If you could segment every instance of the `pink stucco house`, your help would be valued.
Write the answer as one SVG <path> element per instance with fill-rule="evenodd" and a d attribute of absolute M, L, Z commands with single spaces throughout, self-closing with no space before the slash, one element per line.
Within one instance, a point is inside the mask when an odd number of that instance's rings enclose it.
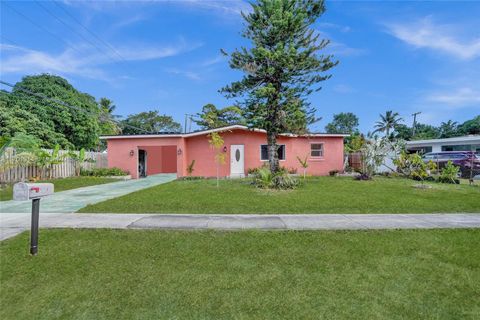
<path fill-rule="evenodd" d="M 220 175 L 224 177 L 241 177 L 246 175 L 248 169 L 262 166 L 267 160 L 266 134 L 264 130 L 252 129 L 239 125 L 233 125 L 226 127 L 210 130 L 181 134 L 158 134 L 103 136 L 101 138 L 107 141 L 109 167 L 118 167 L 129 171 L 133 179 L 149 175 L 163 173 L 176 173 L 178 177 L 186 176 L 188 165 L 195 159 L 193 176 L 199 176 L 212 177 L 216 176 L 216 165 L 214 161 L 215 151 L 210 147 L 208 134 L 212 132 L 220 132 L 225 142 L 222 151 L 226 153 L 226 162 L 220 169 Z M 346 135 L 338 134 L 309 134 L 303 135 L 283 134 L 278 138 L 280 165 L 287 168 L 297 168 L 299 173 L 303 171 L 296 156 L 303 158 L 308 157 L 309 166 L 308 173 L 312 175 L 326 175 L 332 170 L 343 170 L 344 148 L 343 142 Z"/>

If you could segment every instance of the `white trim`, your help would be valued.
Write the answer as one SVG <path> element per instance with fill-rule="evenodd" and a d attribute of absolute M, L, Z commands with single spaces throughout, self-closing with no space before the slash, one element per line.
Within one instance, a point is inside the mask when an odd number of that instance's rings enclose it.
<path fill-rule="evenodd" d="M 203 135 L 209 134 L 215 132 L 222 132 L 232 130 L 240 130 L 257 132 L 266 133 L 266 130 L 260 129 L 255 128 L 251 129 L 246 126 L 240 125 L 232 125 L 230 126 L 224 127 L 201 131 L 183 134 L 162 134 L 128 135 L 100 136 L 100 139 L 104 140 L 113 139 L 131 139 L 154 138 L 186 138 Z M 348 134 L 329 134 L 323 133 L 301 134 L 302 135 L 287 133 L 283 133 L 279 136 L 292 137 L 348 137 Z"/>
<path fill-rule="evenodd" d="M 480 135 L 472 135 L 470 136 L 455 137 L 451 138 L 437 139 L 421 140 L 407 141 L 406 144 L 408 146 L 414 146 L 426 144 L 439 143 L 474 143 L 478 141 L 480 141 Z"/>

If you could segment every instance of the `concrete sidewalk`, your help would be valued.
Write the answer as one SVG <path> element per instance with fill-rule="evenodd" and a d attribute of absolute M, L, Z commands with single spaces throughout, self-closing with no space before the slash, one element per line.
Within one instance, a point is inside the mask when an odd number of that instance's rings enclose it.
<path fill-rule="evenodd" d="M 204 229 L 233 230 L 259 229 L 264 230 L 351 230 L 374 229 L 423 229 L 446 228 L 480 228 L 480 214 L 381 214 L 330 214 L 266 215 L 214 215 L 192 214 L 103 214 L 41 213 L 40 218 L 40 228 L 105 228 L 128 229 L 169 229 L 192 230 Z M 6 239 L 30 228 L 30 214 L 2 213 L 0 223 L 0 240 Z"/>

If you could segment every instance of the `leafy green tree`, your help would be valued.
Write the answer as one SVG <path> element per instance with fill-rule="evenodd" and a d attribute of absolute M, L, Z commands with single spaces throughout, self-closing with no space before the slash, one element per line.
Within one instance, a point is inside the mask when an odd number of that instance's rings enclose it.
<path fill-rule="evenodd" d="M 181 132 L 181 125 L 177 122 L 175 122 L 171 116 L 164 115 L 160 115 L 158 110 L 153 111 L 141 112 L 137 114 L 130 115 L 124 120 L 122 120 L 121 124 L 123 127 L 122 134 L 137 134 L 152 133 L 169 132 L 173 132 L 177 133 Z M 143 130 L 135 129 L 139 128 Z"/>
<path fill-rule="evenodd" d="M 231 106 L 220 109 L 218 109 L 212 104 L 207 104 L 202 108 L 202 112 L 197 114 L 199 120 L 193 120 L 195 123 L 204 129 L 210 129 L 222 127 L 235 124 L 244 124 L 244 120 L 242 116 L 242 109 L 237 106 Z"/>
<path fill-rule="evenodd" d="M 346 138 L 345 141 L 345 151 L 349 153 L 354 152 L 359 152 L 363 148 L 366 143 L 367 140 L 366 140 L 364 135 L 358 132 L 354 132 L 351 136 Z"/>
<path fill-rule="evenodd" d="M 458 135 L 458 123 L 451 120 L 446 121 L 448 122 L 442 122 L 438 129 L 439 131 L 439 138 L 447 138 L 454 137 Z"/>
<path fill-rule="evenodd" d="M 3 91 L 0 94 L 0 136 L 6 141 L 14 137 L 18 134 L 25 134 L 34 137 L 39 140 L 39 147 L 52 148 L 57 144 L 66 149 L 73 148 L 72 143 L 61 133 L 54 131 L 53 127 L 42 121 L 34 114 L 20 107 L 22 100 L 12 96 L 8 93 Z"/>
<path fill-rule="evenodd" d="M 480 134 L 480 114 L 472 119 L 465 122 L 458 126 L 458 131 L 460 135 L 465 135 Z"/>
<path fill-rule="evenodd" d="M 242 79 L 219 90 L 229 98 L 236 98 L 244 111 L 244 116 L 248 125 L 266 130 L 270 169 L 273 174 L 279 171 L 279 166 L 277 138 L 280 133 L 285 132 L 301 133 L 307 131 L 307 126 L 315 121 L 315 111 L 306 100 L 313 91 L 321 89 L 316 85 L 332 76 L 323 74 L 337 64 L 332 55 L 320 55 L 319 51 L 323 49 L 329 44 L 329 40 L 319 40 L 319 33 L 314 31 L 313 24 L 325 11 L 324 0 L 260 0 L 251 3 L 252 13 L 242 13 L 246 26 L 242 35 L 251 42 L 251 46 L 238 49 L 230 54 L 230 67 L 241 71 L 245 74 Z"/>
<path fill-rule="evenodd" d="M 98 109 L 96 101 L 92 96 L 78 91 L 66 80 L 60 77 L 46 74 L 24 77 L 21 82 L 16 83 L 11 93 L 11 100 L 9 104 L 36 116 L 40 122 L 51 128 L 53 131 L 61 135 L 72 145 L 76 148 L 83 148 L 91 149 L 97 146 L 98 142 L 98 137 L 100 130 L 98 120 Z M 22 88 L 50 98 L 56 98 L 83 111 L 75 110 L 45 99 L 33 96 L 21 90 Z M 63 147 L 68 147 L 63 143 L 58 143 Z"/>
<path fill-rule="evenodd" d="M 394 112 L 390 110 L 391 111 L 387 111 L 384 115 L 380 114 L 380 118 L 381 120 L 376 122 L 375 126 L 375 129 L 373 133 L 380 132 L 384 132 L 386 137 L 390 138 L 390 134 L 400 123 L 403 120 L 397 112 Z"/>
<path fill-rule="evenodd" d="M 434 126 L 425 124 L 418 124 L 416 125 L 415 136 L 411 139 L 415 140 L 435 139 L 439 137 L 440 133 L 438 128 Z"/>
<path fill-rule="evenodd" d="M 412 138 L 413 131 L 412 128 L 404 124 L 397 124 L 395 127 L 395 133 L 394 138 L 398 140 L 401 140 L 410 141 Z"/>
<path fill-rule="evenodd" d="M 333 121 L 328 124 L 325 128 L 327 133 L 346 134 L 351 134 L 357 131 L 359 125 L 359 121 L 358 117 L 354 114 L 349 112 L 345 113 L 342 112 L 333 116 Z"/>

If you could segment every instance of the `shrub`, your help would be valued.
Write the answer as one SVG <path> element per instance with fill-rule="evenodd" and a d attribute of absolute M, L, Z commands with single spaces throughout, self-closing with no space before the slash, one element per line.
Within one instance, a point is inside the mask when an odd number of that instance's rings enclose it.
<path fill-rule="evenodd" d="M 301 157 L 297 156 L 297 160 L 298 160 L 300 164 L 303 169 L 303 177 L 305 180 L 306 176 L 307 168 L 309 167 L 308 160 L 308 155 L 307 155 L 303 158 L 299 158 Z"/>
<path fill-rule="evenodd" d="M 329 170 L 329 175 L 332 176 L 336 176 L 339 172 L 339 170 L 331 170 L 330 172 Z"/>
<path fill-rule="evenodd" d="M 262 168 L 257 168 L 257 170 L 253 173 L 254 177 L 253 180 L 253 184 L 257 187 L 265 189 L 270 188 L 272 183 L 273 176 L 269 169 L 265 167 L 260 167 Z"/>
<path fill-rule="evenodd" d="M 363 181 L 372 180 L 372 178 L 369 174 L 363 173 L 362 174 L 355 176 L 354 179 L 359 181 Z"/>
<path fill-rule="evenodd" d="M 203 180 L 207 178 L 200 176 L 185 176 L 178 179 L 179 180 L 189 181 L 198 180 Z"/>
<path fill-rule="evenodd" d="M 439 182 L 446 183 L 459 184 L 459 180 L 457 179 L 459 174 L 460 169 L 459 167 L 454 165 L 451 161 L 448 161 L 448 162 L 443 169 L 438 179 Z"/>
<path fill-rule="evenodd" d="M 267 167 L 258 168 L 254 174 L 253 185 L 259 188 L 266 189 L 278 189 L 283 190 L 296 188 L 299 184 L 298 179 L 289 175 L 286 169 L 280 170 L 277 174 L 272 174 Z"/>
<path fill-rule="evenodd" d="M 281 190 L 294 189 L 299 185 L 299 180 L 290 175 L 283 173 L 277 173 L 277 174 L 273 176 L 271 183 L 272 188 Z"/>
<path fill-rule="evenodd" d="M 408 154 L 406 152 L 402 152 L 397 159 L 394 160 L 394 164 L 397 166 L 397 170 L 402 174 L 417 181 L 433 181 L 434 179 L 431 175 L 437 168 L 436 164 L 432 161 L 425 163 L 421 156 L 418 153 Z"/>
<path fill-rule="evenodd" d="M 82 169 L 80 173 L 83 176 L 92 176 L 96 177 L 113 176 L 125 176 L 129 174 L 128 172 L 116 167 L 111 167 L 113 168 L 96 168 L 89 170 L 84 170 Z"/>

